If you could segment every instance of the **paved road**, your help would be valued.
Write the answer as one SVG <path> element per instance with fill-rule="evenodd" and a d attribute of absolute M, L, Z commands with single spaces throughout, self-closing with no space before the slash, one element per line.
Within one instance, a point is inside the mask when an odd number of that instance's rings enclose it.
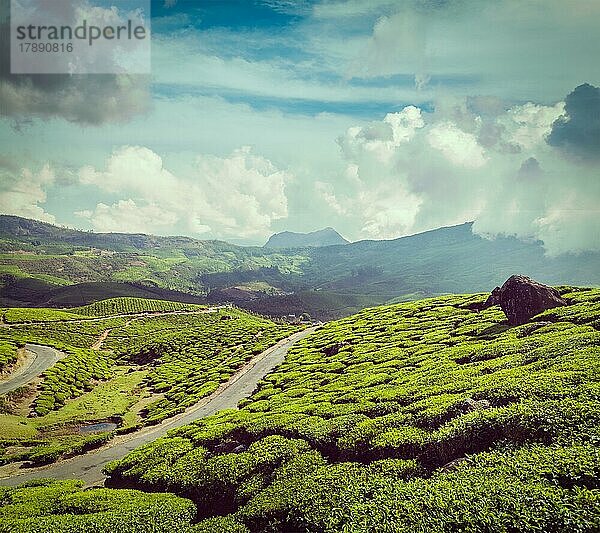
<path fill-rule="evenodd" d="M 20 387 L 25 385 L 56 363 L 64 354 L 56 349 L 46 346 L 30 344 L 25 344 L 26 351 L 29 352 L 26 360 L 23 365 L 10 375 L 8 379 L 0 382 L 0 394 L 5 394 Z"/>
<path fill-rule="evenodd" d="M 32 479 L 47 477 L 59 479 L 84 479 L 86 486 L 102 484 L 106 477 L 102 472 L 103 466 L 108 462 L 122 457 L 140 445 L 153 441 L 172 429 L 213 414 L 220 410 L 237 407 L 238 402 L 252 393 L 261 379 L 276 366 L 282 363 L 290 347 L 298 341 L 313 332 L 316 328 L 309 328 L 285 339 L 276 345 L 258 355 L 243 367 L 214 393 L 178 416 L 167 420 L 158 425 L 143 429 L 135 433 L 118 437 L 106 446 L 95 451 L 42 468 L 28 471 L 12 477 L 0 479 L 0 485 L 14 486 Z"/>

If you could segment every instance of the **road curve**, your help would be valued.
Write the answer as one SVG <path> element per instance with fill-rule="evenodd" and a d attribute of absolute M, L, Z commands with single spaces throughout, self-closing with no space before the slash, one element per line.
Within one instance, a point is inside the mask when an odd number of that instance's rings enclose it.
<path fill-rule="evenodd" d="M 53 348 L 46 346 L 31 344 L 25 344 L 26 351 L 30 353 L 31 357 L 5 380 L 0 382 L 0 394 L 5 394 L 27 384 L 53 365 L 65 355 L 63 353 Z"/>
<path fill-rule="evenodd" d="M 87 486 L 102 484 L 106 477 L 102 472 L 104 465 L 113 460 L 121 458 L 137 447 L 161 437 L 169 430 L 188 424 L 193 421 L 213 414 L 220 410 L 237 407 L 238 402 L 252 393 L 260 380 L 272 369 L 283 362 L 290 347 L 313 332 L 316 328 L 312 327 L 294 334 L 256 356 L 210 396 L 206 397 L 183 413 L 160 424 L 142 429 L 134 433 L 115 438 L 107 445 L 94 451 L 44 467 L 29 471 L 0 480 L 0 485 L 14 486 L 33 479 L 40 478 L 71 479 L 83 479 Z"/>

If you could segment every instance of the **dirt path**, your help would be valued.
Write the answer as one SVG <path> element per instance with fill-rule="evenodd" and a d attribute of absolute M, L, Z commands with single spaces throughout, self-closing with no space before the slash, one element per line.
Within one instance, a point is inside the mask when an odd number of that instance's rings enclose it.
<path fill-rule="evenodd" d="M 111 331 L 111 329 L 106 329 L 108 330 L 105 330 L 91 347 L 92 350 L 99 350 Z"/>
<path fill-rule="evenodd" d="M 223 384 L 213 393 L 182 413 L 155 426 L 144 428 L 134 433 L 117 437 L 107 445 L 92 452 L 44 467 L 24 471 L 24 473 L 0 479 L 0 485 L 14 486 L 32 479 L 47 477 L 59 479 L 83 479 L 87 486 L 102 484 L 105 478 L 102 469 L 107 462 L 121 458 L 135 448 L 163 436 L 169 430 L 188 424 L 193 421 L 213 414 L 222 409 L 235 408 L 240 400 L 249 396 L 263 377 L 275 367 L 283 362 L 288 351 L 295 343 L 312 333 L 315 327 L 294 334 L 256 356 L 232 376 L 229 381 Z"/>
<path fill-rule="evenodd" d="M 26 344 L 25 348 L 28 354 L 26 359 L 8 378 L 0 382 L 0 394 L 5 394 L 27 384 L 53 365 L 65 355 L 63 353 L 53 348 L 46 346 L 30 344 Z"/>

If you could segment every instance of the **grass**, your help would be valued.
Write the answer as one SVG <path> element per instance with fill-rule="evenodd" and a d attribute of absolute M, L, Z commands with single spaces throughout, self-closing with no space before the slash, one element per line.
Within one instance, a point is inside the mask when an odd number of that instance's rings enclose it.
<path fill-rule="evenodd" d="M 36 436 L 37 432 L 34 424 L 28 419 L 24 419 L 24 417 L 7 414 L 0 414 L 0 427 L 2 427 L 2 439 L 10 440 L 17 439 L 30 439 Z"/>
<path fill-rule="evenodd" d="M 9 450 L 3 457 L 4 462 L 29 459 L 41 450 L 57 450 L 57 458 L 61 455 L 81 452 L 82 446 L 89 442 L 90 435 L 79 434 L 78 429 L 82 424 L 96 422 L 102 420 L 122 420 L 121 428 L 131 428 L 138 423 L 135 412 L 130 412 L 130 408 L 138 401 L 143 380 L 146 374 L 145 370 L 131 372 L 129 368 L 117 367 L 113 378 L 96 386 L 90 391 L 66 403 L 60 408 L 44 415 L 33 418 L 8 414 L 0 414 L 0 426 L 3 430 L 0 443 Z M 102 444 L 105 439 L 101 439 L 98 444 Z M 16 446 L 16 450 L 9 451 Z"/>
<path fill-rule="evenodd" d="M 35 420 L 38 427 L 50 426 L 62 423 L 82 421 L 94 421 L 113 417 L 117 415 L 123 416 L 136 401 L 136 390 L 140 388 L 147 372 L 138 370 L 132 372 L 130 367 L 118 367 L 114 369 L 115 377 L 99 384 L 90 391 L 67 403 L 59 409 L 50 413 L 44 417 Z"/>
<path fill-rule="evenodd" d="M 82 490 L 82 483 L 77 481 L 57 481 L 49 480 L 40 480 L 14 488 L 0 488 L 0 533 L 60 533 L 104 531 L 126 531 L 130 533 L 169 533 L 173 531 L 180 531 L 184 533 L 189 530 L 194 513 L 194 507 L 191 501 L 168 494 L 149 494 L 128 490 L 115 491 L 106 489 Z"/>

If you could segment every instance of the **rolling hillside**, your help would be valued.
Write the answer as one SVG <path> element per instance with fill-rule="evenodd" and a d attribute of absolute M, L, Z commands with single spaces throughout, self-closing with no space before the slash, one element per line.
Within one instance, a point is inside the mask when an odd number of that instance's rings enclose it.
<path fill-rule="evenodd" d="M 213 392 L 254 356 L 301 328 L 274 322 L 234 309 L 211 308 L 175 302 L 134 298 L 115 298 L 68 311 L 40 308 L 10 308 L 1 310 L 0 347 L 0 371 L 3 379 L 19 357 L 19 348 L 28 343 L 52 347 L 62 352 L 62 357 L 31 382 L 0 396 L 0 466 L 24 461 L 31 465 L 50 463 L 66 455 L 75 455 L 106 443 L 117 433 L 128 433 L 174 416 Z M 88 433 L 81 428 L 107 423 L 113 427 Z"/>
<path fill-rule="evenodd" d="M 309 247 L 318 247 L 340 245 L 348 244 L 350 242 L 345 239 L 336 231 L 333 228 L 330 227 L 320 230 L 308 233 L 298 233 L 286 231 L 272 235 L 264 246 L 266 248 L 286 248 Z"/>
<path fill-rule="evenodd" d="M 541 244 L 504 237 L 488 240 L 473 234 L 469 223 L 387 241 L 361 241 L 340 246 L 289 248 L 241 247 L 218 241 L 201 241 L 185 237 L 162 237 L 122 234 L 97 234 L 66 229 L 13 216 L 0 216 L 0 301 L 6 305 L 67 306 L 85 305 L 97 299 L 120 296 L 142 297 L 177 300 L 192 303 L 231 301 L 247 309 L 278 316 L 307 313 L 315 318 L 328 319 L 344 316 L 368 306 L 443 294 L 487 290 L 513 274 L 523 272 L 550 284 L 600 285 L 600 253 L 546 257 Z"/>
<path fill-rule="evenodd" d="M 475 313 L 469 308 L 485 296 L 452 296 L 366 310 L 359 314 L 325 326 L 290 352 L 285 363 L 265 378 L 253 396 L 236 411 L 226 411 L 177 430 L 108 467 L 114 485 L 177 493 L 195 501 L 201 517 L 228 516 L 206 520 L 206 531 L 226 530 L 231 522 L 245 532 L 436 531 L 505 531 L 592 532 L 600 527 L 600 456 L 597 444 L 600 437 L 600 407 L 597 396 L 600 347 L 600 291 L 563 288 L 563 295 L 571 305 L 542 313 L 523 326 L 510 328 L 498 307 Z"/>
<path fill-rule="evenodd" d="M 175 527 L 184 533 L 287 533 L 391 532 L 398 531 L 497 533 L 524 531 L 591 533 L 600 529 L 600 405 L 598 400 L 600 341 L 600 290 L 564 287 L 559 290 L 568 305 L 545 311 L 521 326 L 511 327 L 498 307 L 474 311 L 488 294 L 447 296 L 369 309 L 324 326 L 291 349 L 282 365 L 266 376 L 250 398 L 240 403 L 240 409 L 229 409 L 177 429 L 108 466 L 111 489 L 81 492 L 78 482 L 41 481 L 18 488 L 2 488 L 0 531 L 88 530 L 95 524 L 125 531 L 170 531 Z M 163 343 L 177 363 L 176 339 L 168 337 Z M 159 381 L 150 381 L 156 388 L 169 375 L 152 369 Z M 162 400 L 156 407 L 170 409 Z"/>

